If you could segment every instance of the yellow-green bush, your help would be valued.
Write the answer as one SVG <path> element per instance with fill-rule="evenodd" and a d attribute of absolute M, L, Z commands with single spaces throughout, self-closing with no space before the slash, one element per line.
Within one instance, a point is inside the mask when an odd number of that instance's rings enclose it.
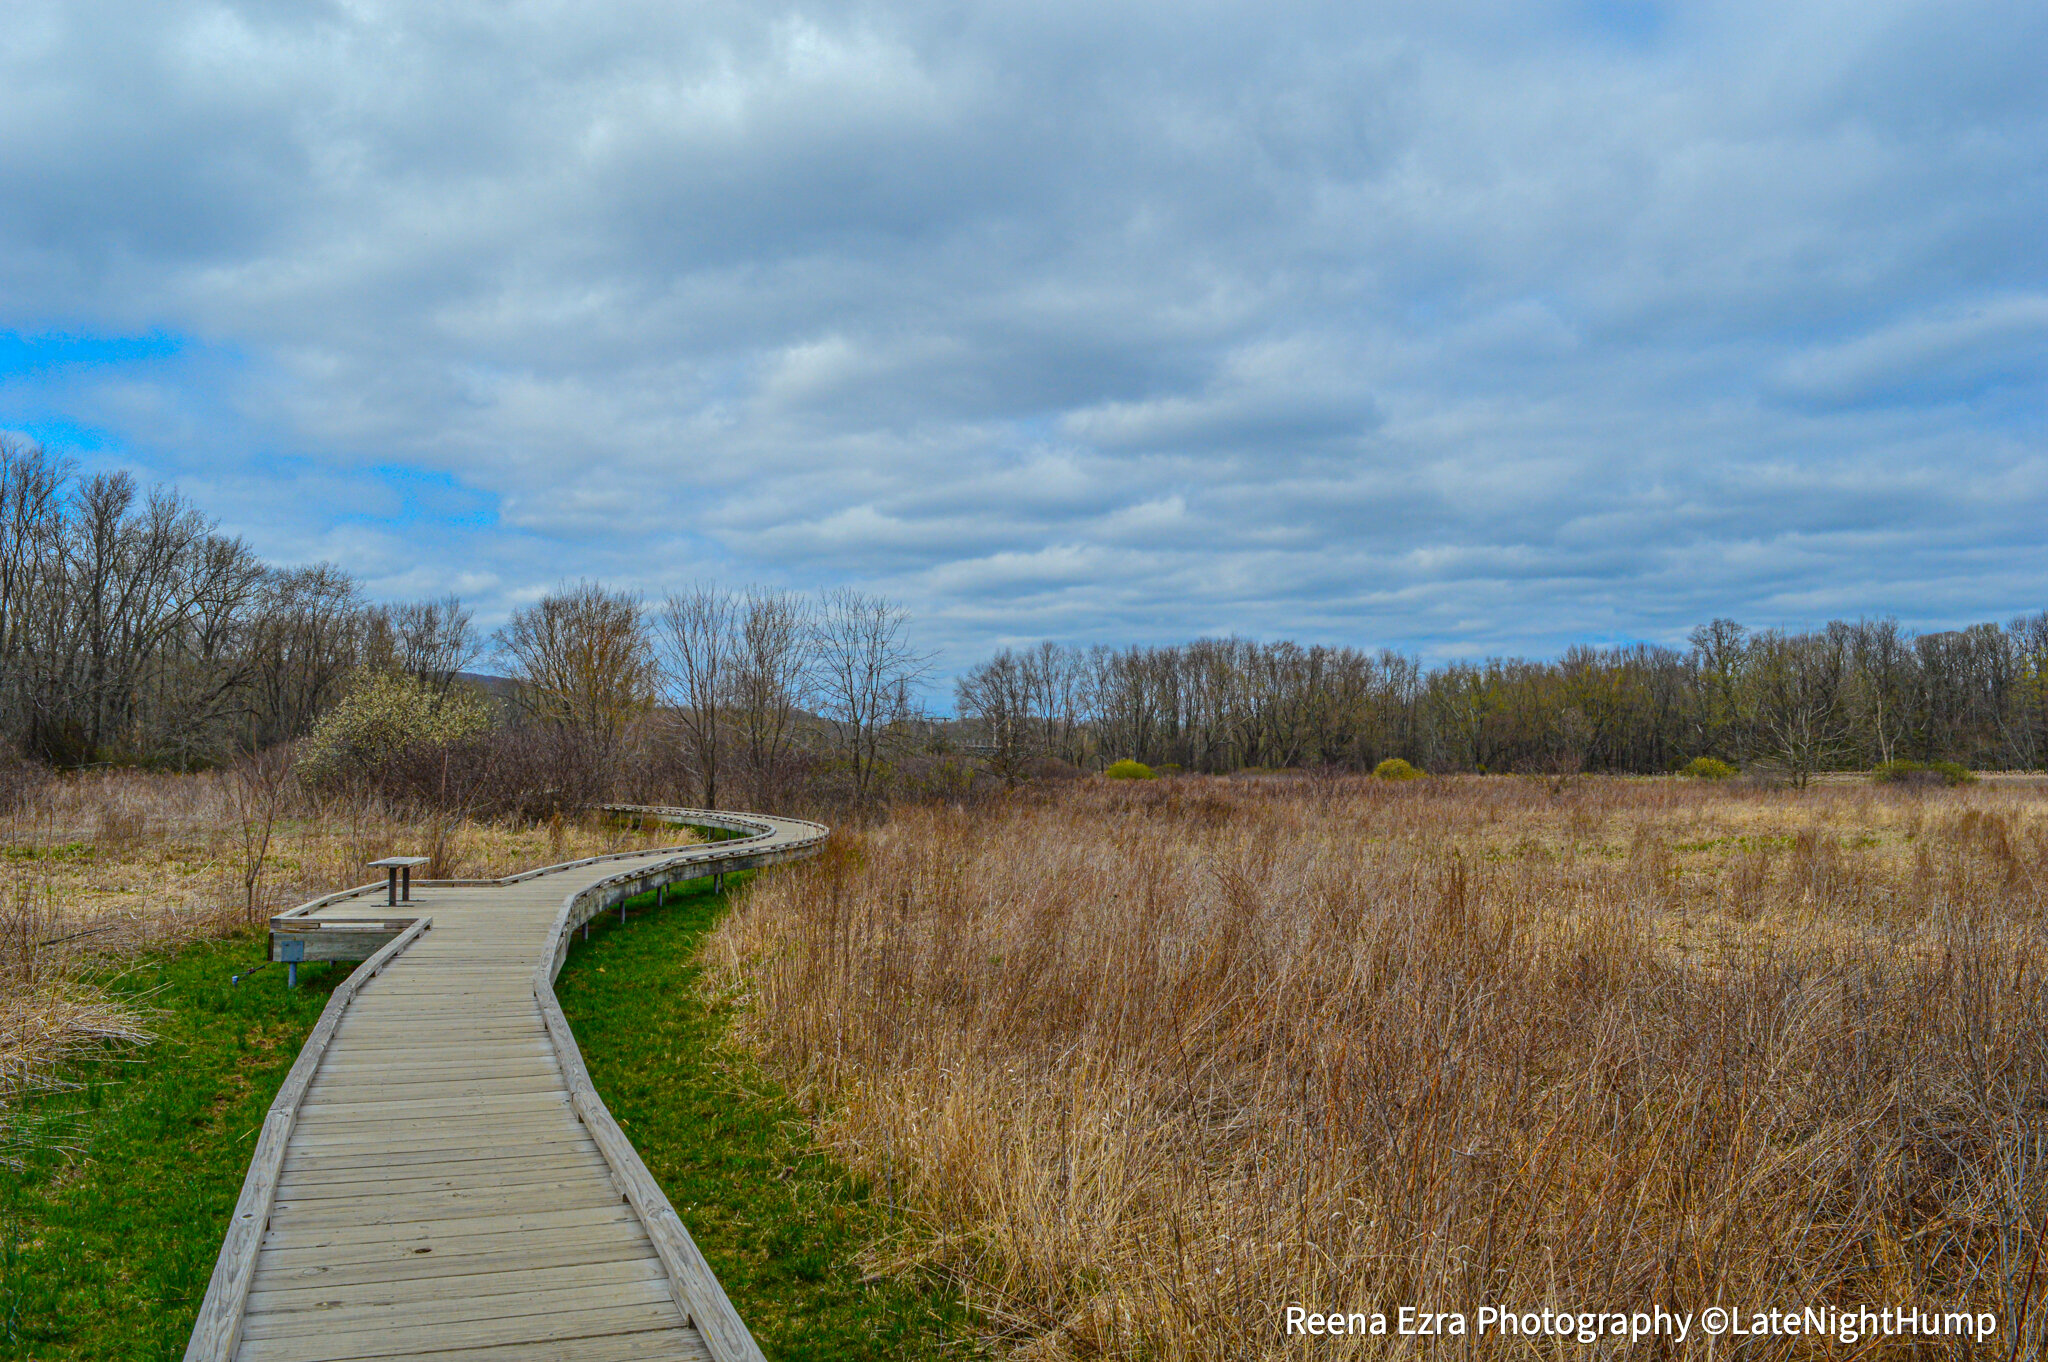
<path fill-rule="evenodd" d="M 1914 785 L 1943 785 L 1951 787 L 1974 783 L 1978 777 L 1962 764 L 1951 761 L 1939 761 L 1924 763 L 1908 759 L 1899 759 L 1879 764 L 1871 773 L 1873 780 L 1883 783 Z"/>
<path fill-rule="evenodd" d="M 404 674 L 378 670 L 361 671 L 339 702 L 321 719 L 299 754 L 300 769 L 311 779 L 318 780 L 371 771 L 415 749 L 452 747 L 479 738 L 490 729 L 494 716 L 490 701 L 474 690 L 460 685 L 441 695 Z"/>
<path fill-rule="evenodd" d="M 1373 774 L 1376 778 L 1387 780 L 1411 780 L 1421 777 L 1424 773 L 1403 758 L 1388 758 L 1379 763 L 1374 769 Z"/>
<path fill-rule="evenodd" d="M 1694 758 L 1681 769 L 1680 774 L 1691 778 L 1711 780 L 1723 780 L 1731 778 L 1736 774 L 1736 769 L 1727 762 L 1708 756 L 1700 756 Z"/>
<path fill-rule="evenodd" d="M 1149 780 L 1155 778 L 1155 774 L 1151 768 L 1140 762 L 1130 759 L 1121 759 L 1107 767 L 1103 773 L 1107 778 Z"/>

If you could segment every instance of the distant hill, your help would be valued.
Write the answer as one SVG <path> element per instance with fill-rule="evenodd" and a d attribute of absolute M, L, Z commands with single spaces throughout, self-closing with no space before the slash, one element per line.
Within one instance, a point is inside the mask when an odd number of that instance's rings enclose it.
<path fill-rule="evenodd" d="M 458 672 L 456 679 L 479 689 L 496 699 L 508 701 L 515 697 L 519 684 L 511 678 L 487 674 L 468 672 Z"/>

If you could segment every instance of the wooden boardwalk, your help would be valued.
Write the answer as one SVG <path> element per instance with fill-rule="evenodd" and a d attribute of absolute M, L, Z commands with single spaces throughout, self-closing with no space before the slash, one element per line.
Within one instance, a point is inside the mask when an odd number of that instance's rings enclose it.
<path fill-rule="evenodd" d="M 186 1355 L 187 1362 L 344 1362 L 348 1359 L 429 1358 L 443 1362 L 627 1362 L 668 1358 L 755 1362 L 761 1355 L 666 1200 L 594 1092 L 551 989 L 575 928 L 633 895 L 667 883 L 811 854 L 826 836 L 819 825 L 763 816 L 642 810 L 746 831 L 740 840 L 558 866 L 497 882 L 419 882 L 409 905 L 383 908 L 383 885 L 319 901 L 278 920 L 283 933 L 381 912 L 393 937 L 336 992 L 270 1113 Z"/>

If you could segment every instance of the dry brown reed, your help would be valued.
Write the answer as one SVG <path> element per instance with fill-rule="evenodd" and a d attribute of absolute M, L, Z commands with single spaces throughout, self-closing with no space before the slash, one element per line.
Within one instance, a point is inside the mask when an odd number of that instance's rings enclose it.
<path fill-rule="evenodd" d="M 1860 785 L 1777 792 L 1665 780 L 1470 778 L 1398 784 L 1342 779 L 1089 782 L 986 810 L 914 809 L 752 889 L 713 941 L 719 983 L 747 1002 L 735 1036 L 814 1103 L 823 1137 L 904 1212 L 908 1229 L 873 1266 L 950 1272 L 1029 1359 L 1420 1355 L 1431 1340 L 1286 1338 L 1283 1309 L 1613 1309 L 1921 1305 L 1995 1310 L 2004 1333 L 1987 1352 L 1930 1343 L 1919 1356 L 2038 1356 L 2048 1088 L 2042 965 L 2048 802 L 2033 786 L 1891 793 Z M 1445 1356 L 1635 1356 L 1625 1347 L 1491 1336 Z M 1899 1355 L 1899 1343 L 1747 1340 L 1744 1357 Z"/>
<path fill-rule="evenodd" d="M 324 799 L 287 782 L 267 838 L 252 837 L 250 793 L 234 772 L 179 774 L 113 770 L 23 781 L 0 806 L 0 1145 L 15 1096 L 50 1077 L 61 1062 L 90 1050 L 147 1040 L 147 1019 L 79 981 L 89 966 L 187 940 L 228 934 L 307 899 L 377 878 L 363 863 L 394 851 L 429 854 L 429 878 L 487 878 L 572 857 L 675 841 L 674 829 L 634 830 L 597 815 L 548 823 L 467 820 L 366 799 Z"/>
<path fill-rule="evenodd" d="M 23 1091 L 55 1084 L 53 1074 L 62 1061 L 99 1047 L 147 1042 L 150 1034 L 133 1010 L 107 999 L 100 991 L 80 983 L 64 968 L 63 939 L 56 899 L 46 882 L 9 862 L 0 877 L 0 1162 L 12 1162 L 18 1133 L 9 1118 L 13 1099 Z"/>

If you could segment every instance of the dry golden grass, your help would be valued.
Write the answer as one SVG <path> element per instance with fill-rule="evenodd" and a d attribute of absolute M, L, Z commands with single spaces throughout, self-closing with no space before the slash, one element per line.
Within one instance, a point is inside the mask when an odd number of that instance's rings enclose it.
<path fill-rule="evenodd" d="M 421 815 L 371 800 L 322 800 L 287 786 L 257 877 L 254 910 L 245 883 L 249 854 L 234 775 L 110 771 L 55 778 L 33 789 L 12 814 L 0 817 L 0 1128 L 13 1094 L 48 1077 L 59 1060 L 100 1044 L 147 1039 L 147 1019 L 116 1006 L 78 980 L 80 966 L 199 937 L 222 935 L 313 897 L 378 878 L 363 863 L 394 852 L 432 855 L 425 878 L 488 878 L 597 852 L 674 843 L 682 838 L 676 829 L 633 831 L 598 816 L 543 824 L 469 821 Z"/>
<path fill-rule="evenodd" d="M 1928 1344 L 1924 1356 L 2037 1356 L 2048 1098 L 2042 962 L 2048 799 L 2031 784 L 1917 794 L 1848 783 L 1783 793 L 1670 780 L 1470 778 L 1409 783 L 1296 779 L 1090 783 L 984 810 L 914 810 L 755 886 L 713 943 L 721 985 L 746 999 L 739 1039 L 813 1101 L 825 1139 L 904 1210 L 911 1228 L 874 1266 L 949 1271 L 1033 1359 L 1421 1355 L 1429 1340 L 1284 1338 L 1283 1309 L 1614 1309 L 1922 1305 L 1997 1311 L 2002 1335 L 1984 1352 Z M 1899 1344 L 1751 1340 L 1744 1357 L 1898 1355 Z M 1493 1336 L 1468 1355 L 1573 1357 L 1629 1350 Z"/>

